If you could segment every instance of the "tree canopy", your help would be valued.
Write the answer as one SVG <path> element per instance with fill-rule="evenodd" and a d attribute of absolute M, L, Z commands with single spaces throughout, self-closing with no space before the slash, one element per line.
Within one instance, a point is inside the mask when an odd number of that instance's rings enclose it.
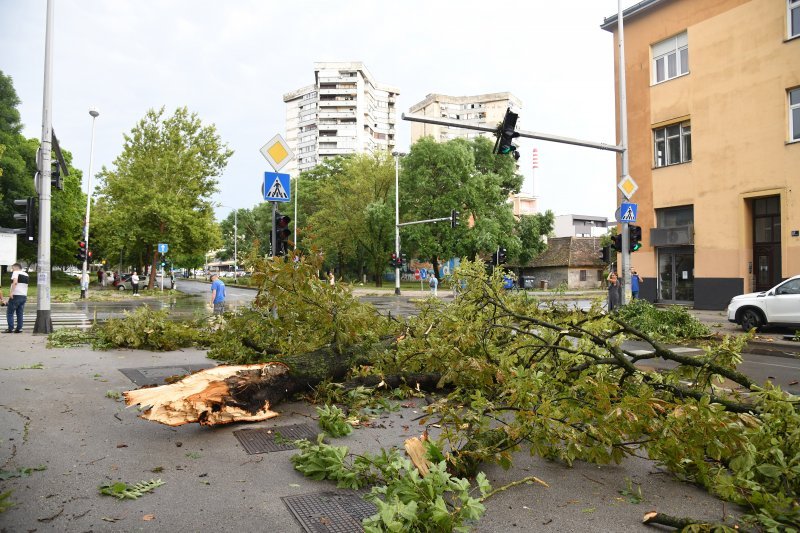
<path fill-rule="evenodd" d="M 157 243 L 169 243 L 170 256 L 197 256 L 220 245 L 219 227 L 214 221 L 211 197 L 217 190 L 217 177 L 221 174 L 233 152 L 221 140 L 214 125 L 203 125 L 199 117 L 183 106 L 167 117 L 163 107 L 158 110 L 150 109 L 125 138 L 121 154 L 115 159 L 113 169 L 102 168 L 98 190 L 97 213 L 93 223 L 103 254 L 112 257 L 125 248 L 136 263 L 156 265 L 158 260 Z M 155 271 L 153 267 L 149 280 L 150 287 L 154 285 Z"/>

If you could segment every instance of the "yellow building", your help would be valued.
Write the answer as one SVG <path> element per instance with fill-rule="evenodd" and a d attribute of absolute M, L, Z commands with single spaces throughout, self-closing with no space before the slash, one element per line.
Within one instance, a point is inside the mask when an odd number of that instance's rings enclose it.
<path fill-rule="evenodd" d="M 631 201 L 639 204 L 637 224 L 643 228 L 643 248 L 632 254 L 632 264 L 645 280 L 640 294 L 649 300 L 692 304 L 699 309 L 723 309 L 735 294 L 768 289 L 781 280 L 800 273 L 800 0 L 644 0 L 624 11 L 625 54 L 630 174 L 639 186 Z M 607 18 L 600 27 L 615 34 L 615 69 L 619 69 L 617 47 L 617 15 Z"/>

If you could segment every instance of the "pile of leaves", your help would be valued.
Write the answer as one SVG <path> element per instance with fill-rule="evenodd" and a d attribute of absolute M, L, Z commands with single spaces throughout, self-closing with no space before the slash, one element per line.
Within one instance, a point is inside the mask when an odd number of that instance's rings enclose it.
<path fill-rule="evenodd" d="M 645 300 L 639 299 L 634 299 L 626 305 L 621 307 L 617 312 L 618 317 L 628 325 L 656 340 L 663 342 L 676 342 L 686 340 L 709 338 L 712 333 L 710 329 L 691 315 L 685 307 L 674 305 L 663 307 L 657 307 Z"/>
<path fill-rule="evenodd" d="M 148 306 L 142 306 L 130 313 L 126 312 L 123 318 L 113 318 L 104 323 L 94 326 L 92 332 L 93 336 L 92 343 L 93 347 L 100 349 L 119 348 L 129 348 L 159 351 L 168 351 L 195 345 L 204 345 L 207 341 L 210 331 L 207 324 L 201 321 L 178 322 L 170 320 L 168 310 L 154 310 Z"/>

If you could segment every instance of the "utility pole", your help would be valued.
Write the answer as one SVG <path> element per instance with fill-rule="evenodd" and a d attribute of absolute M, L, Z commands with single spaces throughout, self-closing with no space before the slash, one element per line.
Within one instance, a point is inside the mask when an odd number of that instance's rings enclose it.
<path fill-rule="evenodd" d="M 40 149 L 38 186 L 39 198 L 39 242 L 37 258 L 37 282 L 38 286 L 37 301 L 37 313 L 33 331 L 37 334 L 50 334 L 53 330 L 51 312 L 51 266 L 50 262 L 51 212 L 51 187 L 52 93 L 52 64 L 54 0 L 47 0 L 45 56 L 44 67 L 42 133 Z"/>
<path fill-rule="evenodd" d="M 620 144 L 623 149 L 621 153 L 621 178 L 628 176 L 629 170 L 627 120 L 627 110 L 626 87 L 623 18 L 622 0 L 618 0 L 618 38 L 619 56 L 618 60 L 619 78 L 619 118 Z M 623 306 L 626 302 L 626 296 L 631 287 L 631 281 L 630 277 L 631 271 L 631 260 L 629 226 L 628 222 L 623 221 L 621 233 L 622 237 L 621 263 L 622 271 L 622 290 L 619 303 Z"/>
<path fill-rule="evenodd" d="M 399 158 L 407 154 L 395 151 L 391 153 L 395 158 L 395 239 L 395 253 L 398 260 L 401 256 L 400 249 L 400 234 L 399 211 Z M 400 284 L 400 266 L 395 266 L 395 295 L 401 295 Z"/>

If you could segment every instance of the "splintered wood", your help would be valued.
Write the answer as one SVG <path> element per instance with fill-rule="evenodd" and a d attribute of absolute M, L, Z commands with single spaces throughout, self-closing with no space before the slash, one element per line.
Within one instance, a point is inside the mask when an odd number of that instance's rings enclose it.
<path fill-rule="evenodd" d="M 211 426 L 239 422 L 252 422 L 265 420 L 279 415 L 269 409 L 284 399 L 289 377 L 289 368 L 282 363 L 273 362 L 260 364 L 215 367 L 192 374 L 173 384 L 124 392 L 126 405 L 140 405 L 146 407 L 139 417 L 171 426 L 178 426 L 190 423 L 199 423 L 204 426 Z"/>

